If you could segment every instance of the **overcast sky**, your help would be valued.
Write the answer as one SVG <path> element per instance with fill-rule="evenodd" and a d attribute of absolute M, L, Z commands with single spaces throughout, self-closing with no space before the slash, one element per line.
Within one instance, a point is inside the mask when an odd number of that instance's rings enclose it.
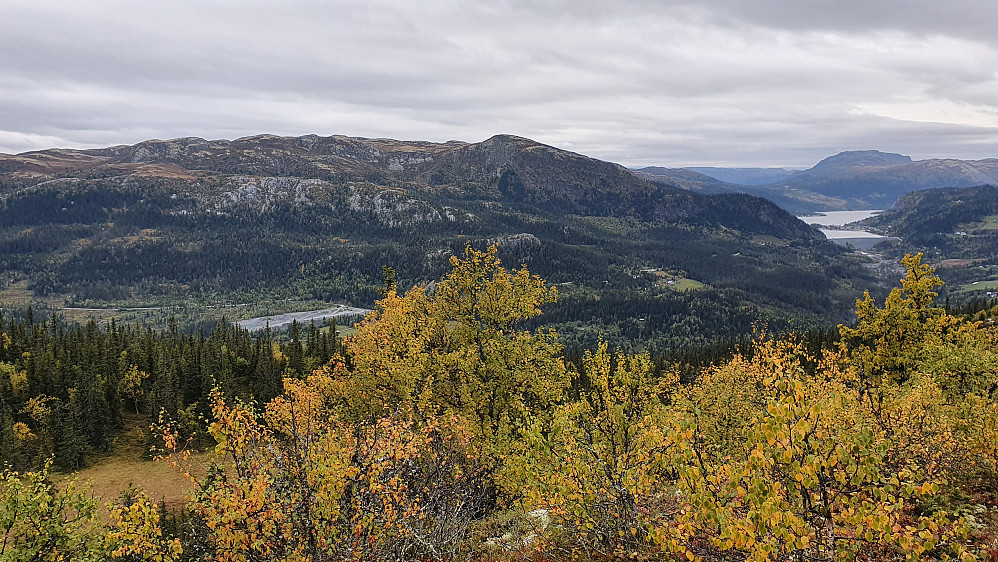
<path fill-rule="evenodd" d="M 230 139 L 259 133 L 344 135 L 406 139 L 479 141 L 498 133 L 515 134 L 624 165 L 808 166 L 841 150 L 873 148 L 922 158 L 951 157 L 974 159 L 998 156 L 998 0 L 740 0 L 700 1 L 482 0 L 182 1 L 81 1 L 4 0 L 0 16 L 0 152 L 14 153 L 49 147 L 94 147 L 184 136 Z"/>

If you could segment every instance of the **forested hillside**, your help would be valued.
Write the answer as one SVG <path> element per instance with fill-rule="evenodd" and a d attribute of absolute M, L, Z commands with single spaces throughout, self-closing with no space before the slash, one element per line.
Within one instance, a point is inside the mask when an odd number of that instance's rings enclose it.
<path fill-rule="evenodd" d="M 85 151 L 52 150 L 0 158 L 0 300 L 15 292 L 44 313 L 64 307 L 167 307 L 170 312 L 148 314 L 163 328 L 169 313 L 178 317 L 183 332 L 210 307 L 239 303 L 279 302 L 344 303 L 368 308 L 378 298 L 383 266 L 392 267 L 401 286 L 424 285 L 440 278 L 467 244 L 482 250 L 494 243 L 507 263 L 525 264 L 561 289 L 563 297 L 538 321 L 560 327 L 565 341 L 591 347 L 601 334 L 616 344 L 638 343 L 659 350 L 745 335 L 758 320 L 778 329 L 827 324 L 849 318 L 853 296 L 872 281 L 860 258 L 826 241 L 801 221 L 761 198 L 740 194 L 702 195 L 640 179 L 622 167 L 516 137 L 497 136 L 480 143 L 436 143 L 312 136 L 294 138 L 262 136 L 229 141 L 180 139 Z"/>
<path fill-rule="evenodd" d="M 890 259 L 898 259 L 906 253 L 923 252 L 927 258 L 944 267 L 949 281 L 944 294 L 955 303 L 981 302 L 990 304 L 998 294 L 998 187 L 991 185 L 957 189 L 935 189 L 913 192 L 903 197 L 890 209 L 879 215 L 866 220 L 863 224 L 877 231 L 900 238 L 900 243 L 885 246 L 879 250 Z"/>
<path fill-rule="evenodd" d="M 468 248 L 433 289 L 386 290 L 376 309 L 342 345 L 313 331 L 283 347 L 232 329 L 206 339 L 96 326 L 68 331 L 33 319 L 5 325 L 3 340 L 4 453 L 35 469 L 0 477 L 1 560 L 481 560 L 805 560 L 992 559 L 998 551 L 998 339 L 993 310 L 971 317 L 953 317 L 933 302 L 942 279 L 916 255 L 904 257 L 905 277 L 882 303 L 867 295 L 856 303 L 857 323 L 841 327 L 834 346 L 810 349 L 802 339 L 758 335 L 754 344 L 683 379 L 680 365 L 654 364 L 648 355 L 609 351 L 605 344 L 568 361 L 554 331 L 522 328 L 559 297 L 557 290 L 525 269 L 505 270 L 495 255 Z M 126 410 L 166 406 L 149 435 L 162 460 L 197 482 L 183 509 L 169 514 L 141 489 L 130 490 L 101 510 L 81 484 L 53 486 L 45 459 L 56 439 L 68 435 L 60 418 L 88 404 L 101 404 L 110 423 Z M 78 372 L 98 372 L 96 389 Z M 284 384 L 272 387 L 282 367 Z M 89 433 L 71 439 L 83 446 Z"/>
<path fill-rule="evenodd" d="M 992 216 L 998 215 L 998 186 L 982 185 L 977 187 L 922 190 L 908 194 L 901 198 L 888 210 L 864 222 L 868 225 L 915 243 L 937 244 L 947 236 L 964 234 L 987 235 L 989 230 L 994 230 Z"/>

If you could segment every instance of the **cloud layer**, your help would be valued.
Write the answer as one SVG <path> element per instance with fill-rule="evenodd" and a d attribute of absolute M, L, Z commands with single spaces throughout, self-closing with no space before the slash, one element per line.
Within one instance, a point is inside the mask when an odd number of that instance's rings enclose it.
<path fill-rule="evenodd" d="M 55 147 L 102 146 L 181 136 L 231 138 L 260 133 L 296 135 L 310 133 L 434 140 L 481 140 L 497 133 L 514 133 L 585 154 L 630 165 L 752 165 L 807 166 L 839 150 L 873 148 L 923 157 L 998 157 L 998 83 L 998 3 L 975 0 L 886 2 L 781 0 L 692 2 L 561 0 L 462 2 L 457 0 L 219 1 L 129 2 L 50 2 L 7 0 L 0 24 L 0 153 Z"/>

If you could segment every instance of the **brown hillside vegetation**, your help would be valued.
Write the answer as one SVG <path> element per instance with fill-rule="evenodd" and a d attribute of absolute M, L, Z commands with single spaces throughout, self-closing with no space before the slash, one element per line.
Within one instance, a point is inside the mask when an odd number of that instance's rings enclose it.
<path fill-rule="evenodd" d="M 141 490 L 109 506 L 108 521 L 98 521 L 95 502 L 74 487 L 53 488 L 44 472 L 3 474 L 0 521 L 5 536 L 0 560 L 218 560 L 222 561 L 659 559 L 664 560 L 851 560 L 994 559 L 998 554 L 998 333 L 985 325 L 952 316 L 932 304 L 941 281 L 917 254 L 904 259 L 907 274 L 881 305 L 868 296 L 857 302 L 858 323 L 842 327 L 838 349 L 814 358 L 798 341 L 759 339 L 751 351 L 704 370 L 692 384 L 680 383 L 678 374 L 656 375 L 648 356 L 612 352 L 605 344 L 569 365 L 553 332 L 516 329 L 558 293 L 525 269 L 506 271 L 494 254 L 468 249 L 432 292 L 417 287 L 401 295 L 392 288 L 332 361 L 302 378 L 285 378 L 283 392 L 260 408 L 214 392 L 209 430 L 217 461 L 196 483 L 181 513 L 167 519 Z M 181 472 L 185 470 L 185 442 L 167 421 L 161 428 L 165 450 Z"/>

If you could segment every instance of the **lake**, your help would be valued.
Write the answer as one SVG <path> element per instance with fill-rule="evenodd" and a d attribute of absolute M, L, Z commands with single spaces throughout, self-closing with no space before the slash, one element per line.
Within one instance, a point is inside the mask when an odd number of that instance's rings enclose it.
<path fill-rule="evenodd" d="M 883 212 L 882 210 L 849 210 L 845 211 L 829 211 L 814 215 L 800 216 L 797 218 L 809 224 L 817 224 L 828 227 L 843 226 L 847 224 L 868 218 Z"/>
<path fill-rule="evenodd" d="M 869 210 L 828 211 L 820 214 L 801 216 L 797 217 L 806 223 L 820 225 L 819 229 L 828 239 L 844 245 L 850 245 L 860 248 L 869 248 L 881 241 L 889 238 L 869 231 L 858 229 L 847 229 L 841 228 L 845 225 L 871 217 L 882 212 L 882 210 L 869 209 Z"/>

